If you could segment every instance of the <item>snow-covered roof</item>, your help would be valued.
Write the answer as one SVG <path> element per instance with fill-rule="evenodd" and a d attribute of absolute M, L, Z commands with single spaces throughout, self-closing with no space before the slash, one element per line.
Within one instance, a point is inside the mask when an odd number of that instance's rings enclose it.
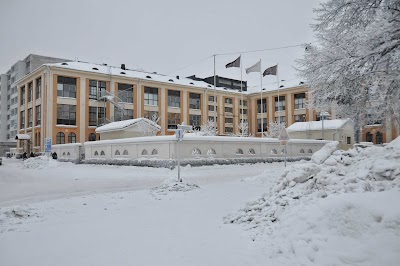
<path fill-rule="evenodd" d="M 135 118 L 137 119 L 132 119 L 115 122 L 112 122 L 108 124 L 96 128 L 96 133 L 103 133 L 112 131 L 125 130 L 129 129 L 130 128 L 139 123 L 146 123 L 151 127 L 153 127 L 155 131 L 159 131 L 162 127 L 150 120 L 145 118 Z"/>
<path fill-rule="evenodd" d="M 213 89 L 213 86 L 203 81 L 198 81 L 183 77 L 171 76 L 164 75 L 160 74 L 141 71 L 124 69 L 118 67 L 103 65 L 105 64 L 98 64 L 83 62 L 75 61 L 68 62 L 45 64 L 44 66 L 54 67 L 67 69 L 84 71 L 109 75 L 123 77 L 133 78 L 159 82 L 189 86 L 206 89 Z M 216 87 L 216 90 L 223 91 L 228 91 L 231 93 L 236 93 L 240 94 L 240 92 L 232 89 L 220 87 Z"/>
<path fill-rule="evenodd" d="M 293 124 L 287 128 L 287 132 L 304 131 L 314 130 L 314 131 L 318 130 L 322 130 L 322 121 L 311 121 L 309 122 L 297 122 Z M 336 130 L 341 128 L 350 120 L 348 119 L 336 119 L 334 120 L 325 120 L 323 121 L 324 125 L 324 130 Z"/>

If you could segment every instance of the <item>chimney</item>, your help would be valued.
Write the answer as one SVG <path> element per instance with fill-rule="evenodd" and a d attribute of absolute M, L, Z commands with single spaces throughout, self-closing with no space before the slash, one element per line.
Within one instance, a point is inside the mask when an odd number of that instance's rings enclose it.
<path fill-rule="evenodd" d="M 179 79 L 179 76 L 176 76 L 176 79 Z"/>
<path fill-rule="evenodd" d="M 126 70 L 125 64 L 121 64 L 121 69 Z"/>

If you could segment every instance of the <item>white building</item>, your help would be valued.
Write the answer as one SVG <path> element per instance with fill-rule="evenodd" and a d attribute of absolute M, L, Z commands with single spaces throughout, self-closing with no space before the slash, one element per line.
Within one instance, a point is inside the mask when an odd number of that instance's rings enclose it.
<path fill-rule="evenodd" d="M 342 119 L 336 119 L 332 120 L 315 121 L 305 122 L 297 122 L 288 127 L 287 131 L 291 139 L 304 139 L 327 140 L 332 140 L 339 141 L 339 145 L 340 149 L 346 150 L 352 147 L 354 143 L 354 127 L 352 122 L 348 119 L 340 120 Z"/>
<path fill-rule="evenodd" d="M 0 75 L 0 141 L 14 141 L 17 132 L 18 94 L 17 81 L 33 71 L 45 63 L 53 63 L 69 61 L 69 60 L 44 56 L 31 54 L 25 58 L 14 63 L 6 73 Z"/>

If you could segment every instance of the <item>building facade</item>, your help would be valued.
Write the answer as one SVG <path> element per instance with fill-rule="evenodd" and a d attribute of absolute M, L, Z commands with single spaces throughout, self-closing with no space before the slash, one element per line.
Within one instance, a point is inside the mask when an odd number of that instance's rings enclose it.
<path fill-rule="evenodd" d="M 18 101 L 18 94 L 17 82 L 26 75 L 27 75 L 39 67 L 46 63 L 64 62 L 69 60 L 57 58 L 38 55 L 30 54 L 25 58 L 16 62 L 6 73 L 0 75 L 0 141 L 14 141 L 17 133 Z"/>
<path fill-rule="evenodd" d="M 248 122 L 248 131 L 251 135 L 259 137 L 268 130 L 269 123 L 276 121 L 285 122 L 287 126 L 296 122 L 313 121 L 317 120 L 317 112 L 306 108 L 308 88 L 304 85 L 271 91 L 263 91 L 261 100 L 261 93 L 242 92 L 221 87 L 214 88 L 204 81 L 129 70 L 122 64 L 121 68 L 80 62 L 65 62 L 53 64 L 46 64 L 26 76 L 18 82 L 18 134 L 30 134 L 31 143 L 19 142 L 19 150 L 43 151 L 45 137 L 51 138 L 53 144 L 76 143 L 98 140 L 100 136 L 94 131 L 98 126 L 111 122 L 141 117 L 145 117 L 156 121 L 161 127 L 160 135 L 173 135 L 178 124 L 184 123 L 198 128 L 209 120 L 217 122 L 218 135 L 240 134 L 241 119 Z"/>

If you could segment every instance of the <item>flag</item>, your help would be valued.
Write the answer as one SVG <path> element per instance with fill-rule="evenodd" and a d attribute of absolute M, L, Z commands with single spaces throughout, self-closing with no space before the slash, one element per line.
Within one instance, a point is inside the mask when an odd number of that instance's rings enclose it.
<path fill-rule="evenodd" d="M 261 60 L 254 65 L 248 68 L 246 68 L 246 73 L 248 74 L 252 72 L 261 72 Z"/>
<path fill-rule="evenodd" d="M 237 59 L 232 62 L 228 63 L 226 66 L 226 68 L 235 67 L 240 67 L 240 63 L 241 57 L 240 55 Z"/>
<path fill-rule="evenodd" d="M 277 75 L 277 66 L 279 65 L 275 65 L 275 66 L 270 67 L 266 69 L 263 73 L 263 76 L 270 75 Z"/>

